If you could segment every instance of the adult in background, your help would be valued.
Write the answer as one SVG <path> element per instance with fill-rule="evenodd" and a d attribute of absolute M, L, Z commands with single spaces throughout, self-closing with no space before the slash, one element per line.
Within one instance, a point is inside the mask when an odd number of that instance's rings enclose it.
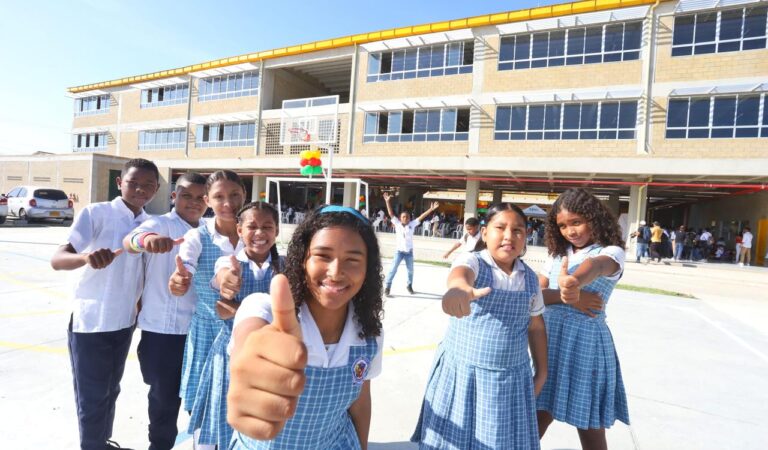
<path fill-rule="evenodd" d="M 749 227 L 745 227 L 742 233 L 742 240 L 741 249 L 739 255 L 739 266 L 750 265 L 752 241 L 753 241 L 753 236 Z"/>
<path fill-rule="evenodd" d="M 650 242 L 650 256 L 652 261 L 655 257 L 659 263 L 662 257 L 661 253 L 662 251 L 662 240 L 663 230 L 660 225 L 659 221 L 654 221 L 653 226 L 650 231 L 651 235 Z"/>
<path fill-rule="evenodd" d="M 681 225 L 677 230 L 673 232 L 672 238 L 674 250 L 674 260 L 677 261 L 682 260 L 684 255 L 686 232 L 685 226 Z"/>
<path fill-rule="evenodd" d="M 637 239 L 636 258 L 636 262 L 640 262 L 641 257 L 644 256 L 649 257 L 648 249 L 651 235 L 649 226 L 648 228 L 644 219 L 639 222 L 639 228 L 635 231 L 630 236 Z"/>

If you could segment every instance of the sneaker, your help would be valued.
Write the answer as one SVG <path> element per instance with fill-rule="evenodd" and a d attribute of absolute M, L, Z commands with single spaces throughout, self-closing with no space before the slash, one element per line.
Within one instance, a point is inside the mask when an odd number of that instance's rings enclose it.
<path fill-rule="evenodd" d="M 384 291 L 384 295 L 387 297 L 392 297 L 391 293 L 390 292 L 390 288 L 388 287 L 386 287 Z"/>
<path fill-rule="evenodd" d="M 745 265 L 741 262 L 739 262 L 738 265 L 739 267 L 743 267 Z"/>
<path fill-rule="evenodd" d="M 409 285 L 411 284 L 407 285 L 407 289 L 408 291 L 411 295 L 415 294 L 415 293 L 411 285 Z"/>
<path fill-rule="evenodd" d="M 119 449 L 124 450 L 132 450 L 130 449 L 121 447 L 119 444 L 114 441 L 110 440 L 107 440 L 105 444 L 105 450 Z"/>

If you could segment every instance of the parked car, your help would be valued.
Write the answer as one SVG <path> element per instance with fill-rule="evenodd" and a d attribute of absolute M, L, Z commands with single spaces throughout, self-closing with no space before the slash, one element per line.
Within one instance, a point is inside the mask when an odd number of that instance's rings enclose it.
<path fill-rule="evenodd" d="M 74 213 L 73 203 L 64 191 L 57 189 L 33 186 L 19 186 L 8 192 L 7 197 L 8 210 L 9 214 L 30 222 L 35 220 L 52 218 L 64 221 L 74 219 Z"/>
<path fill-rule="evenodd" d="M 7 199 L 7 198 L 4 194 L 0 194 L 0 224 L 4 223 L 8 214 Z"/>

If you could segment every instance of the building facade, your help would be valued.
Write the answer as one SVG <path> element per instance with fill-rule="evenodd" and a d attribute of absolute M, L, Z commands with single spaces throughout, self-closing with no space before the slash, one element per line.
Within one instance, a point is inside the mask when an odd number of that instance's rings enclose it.
<path fill-rule="evenodd" d="M 420 198 L 428 188 L 466 191 L 465 216 L 475 213 L 479 192 L 541 192 L 555 194 L 568 186 L 588 185 L 619 213 L 626 213 L 630 230 L 642 219 L 658 216 L 671 225 L 708 226 L 728 237 L 745 224 L 757 230 L 763 247 L 768 233 L 768 199 L 763 191 L 768 175 L 768 91 L 767 4 L 761 1 L 707 0 L 652 1 L 644 0 L 596 0 L 562 4 L 368 33 L 222 59 L 176 69 L 70 88 L 74 106 L 72 145 L 74 153 L 96 153 L 116 158 L 144 157 L 156 161 L 167 183 L 186 170 L 234 169 L 248 177 L 252 198 L 258 198 L 269 176 L 298 176 L 298 153 L 318 145 L 287 141 L 287 117 L 296 120 L 289 109 L 292 100 L 338 96 L 331 140 L 319 146 L 324 152 L 334 150 L 333 176 L 362 178 L 373 186 L 398 186 L 400 198 Z M 168 206 L 164 191 L 155 206 L 159 212 Z"/>

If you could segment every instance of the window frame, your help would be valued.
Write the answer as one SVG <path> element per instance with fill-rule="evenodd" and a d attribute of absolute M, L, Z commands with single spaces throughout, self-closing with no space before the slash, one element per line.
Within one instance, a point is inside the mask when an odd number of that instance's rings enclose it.
<path fill-rule="evenodd" d="M 363 134 L 363 143 L 408 142 L 449 142 L 453 141 L 464 142 L 468 141 L 469 135 L 469 117 L 471 113 L 470 107 L 449 107 L 445 108 L 425 108 L 389 111 L 366 112 L 365 123 Z M 394 122 L 389 115 L 399 115 L 400 131 L 395 133 L 391 126 Z M 459 131 L 459 118 L 466 118 L 466 131 Z M 385 115 L 387 124 L 386 133 L 378 132 L 382 129 L 383 117 Z M 452 116 L 452 124 L 445 121 Z M 371 129 L 377 132 L 372 133 Z"/>
<path fill-rule="evenodd" d="M 670 46 L 670 56 L 675 57 L 694 56 L 702 54 L 725 53 L 768 48 L 768 5 L 762 4 L 753 4 L 740 7 L 701 11 L 690 13 L 675 15 L 672 36 L 672 42 Z M 765 10 L 765 17 L 762 35 L 745 37 L 747 18 L 747 13 L 757 9 Z M 723 32 L 723 14 L 731 13 L 741 10 L 740 30 L 738 38 L 732 38 L 720 39 Z M 699 16 L 706 16 L 715 14 L 714 39 L 697 42 Z M 678 32 L 678 20 L 689 19 L 694 18 L 691 41 L 675 44 L 675 37 Z"/>
<path fill-rule="evenodd" d="M 258 70 L 247 71 L 201 78 L 198 83 L 198 102 L 214 101 L 224 99 L 259 95 L 260 74 Z M 240 88 L 236 90 L 238 78 Z M 245 83 L 247 77 L 249 82 Z"/>
<path fill-rule="evenodd" d="M 463 40 L 385 51 L 373 52 L 369 53 L 366 80 L 369 83 L 399 80 L 472 73 L 474 60 L 474 40 Z M 468 55 L 472 54 L 472 61 L 468 61 Z M 449 63 L 449 59 L 456 59 L 455 63 Z"/>
<path fill-rule="evenodd" d="M 664 139 L 730 139 L 753 138 L 768 138 L 768 114 L 766 110 L 768 99 L 768 94 L 764 92 L 741 92 L 710 95 L 675 96 L 669 98 L 667 108 L 667 117 L 665 121 Z M 754 97 L 758 97 L 756 121 L 752 124 L 739 124 L 741 100 Z M 732 123 L 724 125 L 715 124 L 715 110 L 718 100 L 725 100 L 734 98 Z M 694 101 L 700 102 L 708 99 L 708 108 L 707 125 L 691 126 L 691 106 Z M 685 126 L 670 126 L 670 105 L 673 101 L 678 102 L 687 101 Z"/>

